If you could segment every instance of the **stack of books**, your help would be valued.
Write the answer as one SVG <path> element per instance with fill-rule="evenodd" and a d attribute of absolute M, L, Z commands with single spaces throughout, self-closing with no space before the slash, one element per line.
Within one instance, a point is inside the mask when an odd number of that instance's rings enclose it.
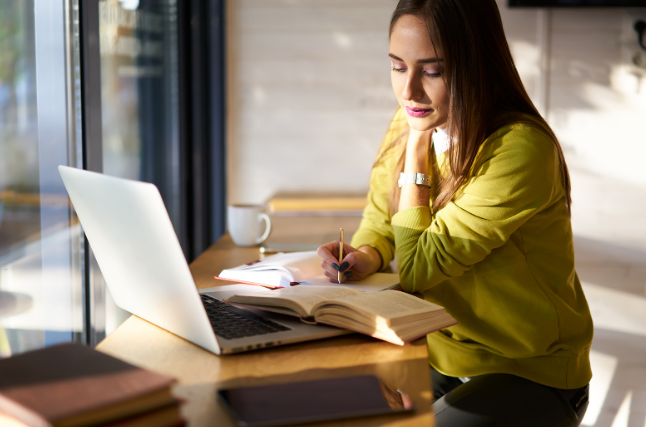
<path fill-rule="evenodd" d="M 0 360 L 0 425 L 40 427 L 82 427 L 86 426 L 119 427 L 172 427 L 186 425 L 180 414 L 180 402 L 171 394 L 171 385 L 176 382 L 173 378 L 136 367 L 120 360 L 78 344 L 62 344 Z"/>

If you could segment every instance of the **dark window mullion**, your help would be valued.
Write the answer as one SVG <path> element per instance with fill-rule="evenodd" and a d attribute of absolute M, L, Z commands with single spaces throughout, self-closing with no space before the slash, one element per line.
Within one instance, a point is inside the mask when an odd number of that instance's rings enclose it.
<path fill-rule="evenodd" d="M 99 32 L 99 0 L 79 0 L 80 26 L 80 38 L 81 46 L 80 53 L 83 144 L 83 169 L 101 173 L 103 169 L 103 161 L 101 99 L 100 37 Z M 105 336 L 105 283 L 89 246 L 87 239 L 85 239 L 84 291 L 86 343 L 94 348 Z"/>

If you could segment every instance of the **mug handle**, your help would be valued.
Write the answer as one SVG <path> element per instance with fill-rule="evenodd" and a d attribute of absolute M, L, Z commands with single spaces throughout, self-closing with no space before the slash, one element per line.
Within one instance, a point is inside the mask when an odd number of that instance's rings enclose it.
<path fill-rule="evenodd" d="M 266 229 L 262 236 L 261 236 L 256 240 L 256 244 L 260 244 L 266 240 L 269 236 L 271 232 L 271 222 L 270 218 L 267 214 L 263 213 L 260 213 L 258 217 L 259 221 L 261 219 L 265 221 L 266 223 Z"/>

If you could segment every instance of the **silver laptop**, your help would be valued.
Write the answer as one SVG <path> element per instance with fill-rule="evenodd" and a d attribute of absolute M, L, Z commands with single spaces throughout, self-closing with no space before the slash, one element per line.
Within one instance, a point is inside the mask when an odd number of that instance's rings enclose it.
<path fill-rule="evenodd" d="M 223 290 L 212 288 L 198 291 L 196 287 L 158 189 L 152 184 L 112 177 L 101 174 L 59 165 L 59 171 L 82 226 L 112 295 L 118 306 L 215 354 L 227 354 L 347 334 L 348 331 L 326 326 L 304 324 L 297 318 L 232 306 L 221 301 L 234 294 L 251 291 L 227 287 Z"/>

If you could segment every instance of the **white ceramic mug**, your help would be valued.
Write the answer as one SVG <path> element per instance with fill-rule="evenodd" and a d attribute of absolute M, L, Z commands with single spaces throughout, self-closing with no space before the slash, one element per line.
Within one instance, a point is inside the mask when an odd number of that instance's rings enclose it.
<path fill-rule="evenodd" d="M 262 243 L 267 239 L 271 231 L 271 221 L 268 215 L 263 212 L 263 206 L 257 205 L 249 205 L 237 204 L 235 205 L 229 205 L 227 218 L 228 226 L 228 230 L 235 244 L 239 246 L 254 246 Z"/>

